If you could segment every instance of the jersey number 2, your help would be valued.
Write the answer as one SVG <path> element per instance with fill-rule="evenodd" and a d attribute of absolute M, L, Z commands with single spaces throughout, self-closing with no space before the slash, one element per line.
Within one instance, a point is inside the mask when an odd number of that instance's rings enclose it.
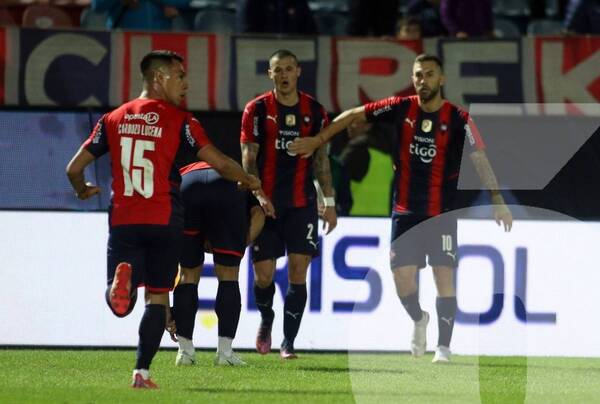
<path fill-rule="evenodd" d="M 132 196 L 135 191 L 147 199 L 152 197 L 154 189 L 153 178 L 154 166 L 151 160 L 144 158 L 144 151 L 155 151 L 155 142 L 146 140 L 136 140 L 126 137 L 121 137 L 121 164 L 123 169 L 124 185 L 124 196 Z M 132 161 L 132 148 L 133 150 L 133 164 Z"/>

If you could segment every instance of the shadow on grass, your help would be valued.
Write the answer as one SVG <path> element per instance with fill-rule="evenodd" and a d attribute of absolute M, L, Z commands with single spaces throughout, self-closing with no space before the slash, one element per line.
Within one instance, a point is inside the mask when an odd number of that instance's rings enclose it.
<path fill-rule="evenodd" d="M 357 368 L 339 368 L 317 367 L 300 367 L 296 370 L 312 371 L 316 372 L 335 373 L 348 373 L 352 372 L 363 373 L 389 374 L 396 375 L 406 373 L 402 370 L 386 369 L 379 369 Z"/>
<path fill-rule="evenodd" d="M 366 391 L 354 390 L 350 388 L 347 390 L 306 390 L 268 389 L 242 388 L 237 389 L 231 388 L 190 388 L 185 390 L 196 393 L 227 394 L 239 394 L 243 393 L 256 394 L 278 394 L 304 396 L 314 395 L 321 396 L 335 396 L 339 395 L 360 396 L 365 396 L 383 398 L 397 398 L 401 395 L 405 398 L 410 396 L 414 397 L 423 396 L 430 397 L 434 396 L 445 397 L 452 397 L 456 395 L 445 392 L 430 392 L 419 394 L 409 393 L 404 390 L 396 392 Z"/>

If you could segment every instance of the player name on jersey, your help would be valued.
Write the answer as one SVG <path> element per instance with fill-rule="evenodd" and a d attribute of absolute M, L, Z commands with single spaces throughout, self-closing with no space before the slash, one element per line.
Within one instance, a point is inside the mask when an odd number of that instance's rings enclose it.
<path fill-rule="evenodd" d="M 118 125 L 118 133 L 121 135 L 139 135 L 160 138 L 162 137 L 162 128 L 160 127 L 147 125 L 137 124 L 123 123 Z"/>

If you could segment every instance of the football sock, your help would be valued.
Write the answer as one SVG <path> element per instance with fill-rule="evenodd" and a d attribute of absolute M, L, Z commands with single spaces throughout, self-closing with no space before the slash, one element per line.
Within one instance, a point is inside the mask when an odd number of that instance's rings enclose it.
<path fill-rule="evenodd" d="M 436 300 L 436 306 L 438 318 L 438 330 L 439 328 L 438 346 L 450 347 L 450 345 L 457 308 L 457 300 L 455 296 L 451 297 L 438 297 Z"/>
<path fill-rule="evenodd" d="M 305 307 L 307 298 L 307 293 L 306 284 L 296 284 L 290 283 L 285 297 L 284 310 L 284 332 L 285 342 L 288 346 L 293 347 L 293 344 L 298 332 Z"/>
<path fill-rule="evenodd" d="M 263 322 L 272 322 L 274 315 L 272 308 L 273 304 L 273 299 L 275 292 L 275 286 L 272 281 L 271 284 L 266 288 L 260 288 L 255 282 L 253 287 L 256 303 L 259 311 L 260 311 Z"/>
<path fill-rule="evenodd" d="M 219 336 L 218 338 L 218 342 L 217 353 L 222 353 L 226 355 L 231 355 L 232 351 L 232 343 L 233 339 L 232 338 Z"/>
<path fill-rule="evenodd" d="M 241 308 L 241 298 L 238 281 L 220 281 L 218 285 L 215 308 L 218 319 L 218 333 L 219 337 L 227 337 L 233 339 L 235 336 L 240 316 Z"/>
<path fill-rule="evenodd" d="M 198 284 L 179 284 L 175 289 L 173 295 L 173 317 L 175 321 L 177 329 L 177 334 L 191 340 L 193 339 L 193 334 L 195 319 L 198 307 Z"/>
<path fill-rule="evenodd" d="M 400 298 L 402 304 L 412 320 L 416 322 L 422 320 L 423 314 L 419 301 L 418 290 L 412 294 L 407 296 L 401 297 Z"/>
<path fill-rule="evenodd" d="M 149 369 L 152 360 L 158 350 L 166 324 L 166 317 L 165 306 L 158 304 L 150 304 L 145 306 L 145 310 L 139 326 L 139 340 L 137 350 L 137 360 L 135 369 Z"/>

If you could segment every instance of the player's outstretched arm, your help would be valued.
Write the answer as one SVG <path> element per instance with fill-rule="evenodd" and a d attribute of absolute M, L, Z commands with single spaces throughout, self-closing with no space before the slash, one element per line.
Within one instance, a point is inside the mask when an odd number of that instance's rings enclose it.
<path fill-rule="evenodd" d="M 324 222 L 323 227 L 325 234 L 329 234 L 337 225 L 337 215 L 335 207 L 335 192 L 333 185 L 329 159 L 326 145 L 323 145 L 317 149 L 313 163 L 313 171 L 316 178 L 323 193 L 324 199 L 324 209 L 321 215 Z"/>
<path fill-rule="evenodd" d="M 92 196 L 100 193 L 100 188 L 85 180 L 84 169 L 95 160 L 94 155 L 82 147 L 81 147 L 66 167 L 66 173 L 77 197 L 82 200 L 86 200 Z"/>
<path fill-rule="evenodd" d="M 300 155 L 301 157 L 306 158 L 310 157 L 315 150 L 324 144 L 328 142 L 331 138 L 345 129 L 354 122 L 367 122 L 364 105 L 356 108 L 350 109 L 343 112 L 339 115 L 326 127 L 319 132 L 316 136 L 312 137 L 297 138 L 289 147 L 289 151 Z"/>
<path fill-rule="evenodd" d="M 225 155 L 215 147 L 210 144 L 201 148 L 197 155 L 198 158 L 207 162 L 224 178 L 233 181 L 239 182 L 243 187 L 253 191 L 261 189 L 261 182 L 256 176 L 246 173 L 240 165 L 232 159 Z"/>
<path fill-rule="evenodd" d="M 513 219 L 511 211 L 505 203 L 503 198 L 499 190 L 498 182 L 484 150 L 478 150 L 471 153 L 470 157 L 481 180 L 483 185 L 490 190 L 491 198 L 494 208 L 494 219 L 498 225 L 503 225 L 505 231 L 510 231 L 512 227 Z"/>

